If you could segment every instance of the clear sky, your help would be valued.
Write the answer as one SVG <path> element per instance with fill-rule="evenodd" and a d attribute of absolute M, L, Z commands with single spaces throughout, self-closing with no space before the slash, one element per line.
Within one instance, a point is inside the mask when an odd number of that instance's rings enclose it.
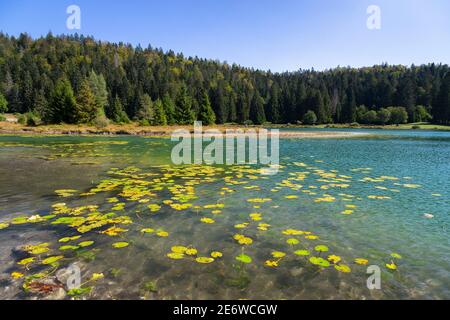
<path fill-rule="evenodd" d="M 127 42 L 145 47 L 149 44 L 193 56 L 220 60 L 266 70 L 281 71 L 314 68 L 318 70 L 339 66 L 369 66 L 385 62 L 392 64 L 450 63 L 450 1 L 445 0 L 237 0 L 79 0 L 0 0 L 0 30 L 11 35 L 17 35 L 25 31 L 35 38 L 51 31 L 55 34 L 74 33 L 66 28 L 66 8 L 73 3 L 81 8 L 81 28 L 78 32 L 102 40 Z M 374 4 L 381 8 L 381 30 L 369 30 L 365 24 L 369 16 L 366 12 L 368 6 Z"/>

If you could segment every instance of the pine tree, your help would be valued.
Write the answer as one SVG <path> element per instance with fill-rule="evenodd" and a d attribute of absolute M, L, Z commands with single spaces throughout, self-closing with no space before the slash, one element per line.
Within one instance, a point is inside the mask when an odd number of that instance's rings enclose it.
<path fill-rule="evenodd" d="M 188 96 L 186 87 L 183 85 L 180 90 L 177 96 L 175 103 L 175 120 L 177 124 L 185 125 L 189 124 L 193 124 L 195 117 L 191 107 L 192 105 L 191 98 Z"/>
<path fill-rule="evenodd" d="M 200 110 L 199 114 L 198 119 L 200 122 L 201 120 L 204 125 L 211 125 L 215 123 L 216 119 L 216 117 L 210 103 L 209 97 L 207 93 L 203 92 L 200 104 Z"/>
<path fill-rule="evenodd" d="M 74 116 L 77 123 L 90 123 L 94 120 L 98 113 L 99 106 L 90 86 L 89 81 L 85 80 L 81 84 L 80 90 L 77 96 L 77 100 L 75 112 Z"/>
<path fill-rule="evenodd" d="M 76 101 L 70 82 L 66 79 L 62 79 L 57 82 L 54 91 L 52 94 L 49 105 L 49 111 L 47 115 L 48 118 L 43 120 L 50 123 L 59 123 L 63 122 L 68 123 L 75 123 L 76 121 L 75 115 L 76 105 Z"/>

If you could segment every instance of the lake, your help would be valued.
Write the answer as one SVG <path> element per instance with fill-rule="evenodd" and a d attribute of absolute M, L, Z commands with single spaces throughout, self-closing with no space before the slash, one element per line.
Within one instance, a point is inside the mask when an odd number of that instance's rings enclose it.
<path fill-rule="evenodd" d="M 262 176 L 256 166 L 173 166 L 169 157 L 174 143 L 168 139 L 127 136 L 108 137 L 92 136 L 0 136 L 0 299 L 44 298 L 61 287 L 58 298 L 117 299 L 450 299 L 449 215 L 450 211 L 450 132 L 395 130 L 350 130 L 371 135 L 349 138 L 305 139 L 280 139 L 280 172 L 273 176 Z M 80 272 L 82 289 L 68 291 L 61 270 L 74 265 Z M 368 290 L 367 284 L 369 265 L 379 269 L 381 289 Z"/>

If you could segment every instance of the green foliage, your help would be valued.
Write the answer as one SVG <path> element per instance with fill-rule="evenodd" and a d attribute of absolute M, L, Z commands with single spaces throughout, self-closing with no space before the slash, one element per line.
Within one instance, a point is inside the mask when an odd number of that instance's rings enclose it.
<path fill-rule="evenodd" d="M 177 96 L 175 103 L 175 120 L 177 124 L 187 125 L 188 124 L 193 124 L 195 117 L 194 113 L 192 109 L 192 98 L 188 95 L 186 87 L 182 86 Z"/>
<path fill-rule="evenodd" d="M 108 101 L 108 93 L 106 85 L 106 82 L 102 74 L 96 75 L 95 71 L 91 71 L 88 81 L 89 81 L 89 85 L 92 91 L 95 98 L 96 103 L 98 107 L 104 109 L 107 107 Z"/>
<path fill-rule="evenodd" d="M 136 115 L 136 119 L 140 122 L 141 125 L 146 125 L 146 126 L 150 125 L 154 122 L 155 116 L 155 114 L 152 100 L 148 94 L 143 94 L 145 95 L 140 96 L 139 103 L 139 108 Z"/>
<path fill-rule="evenodd" d="M 76 123 L 76 110 L 77 106 L 75 97 L 71 86 L 68 80 L 62 79 L 57 81 L 55 89 L 52 93 L 49 105 L 49 111 L 46 115 L 45 122 L 52 123 Z"/>
<path fill-rule="evenodd" d="M 46 123 L 71 123 L 91 121 L 102 117 L 102 110 L 115 123 L 124 123 L 133 118 L 140 119 L 141 123 L 164 124 L 164 113 L 168 124 L 191 124 L 196 116 L 206 123 L 227 123 L 231 122 L 263 124 L 267 121 L 274 123 L 297 123 L 309 109 L 317 115 L 317 123 L 335 123 L 374 122 L 373 112 L 369 113 L 364 119 L 358 112 L 358 105 L 368 106 L 365 113 L 372 111 L 377 113 L 376 123 L 385 124 L 404 121 L 404 113 L 396 109 L 392 120 L 387 108 L 394 105 L 404 107 L 410 121 L 429 121 L 431 114 L 433 122 L 445 124 L 450 122 L 450 66 L 432 64 L 412 67 L 381 65 L 365 68 L 338 68 L 321 72 L 305 70 L 295 72 L 275 73 L 251 69 L 216 61 L 194 58 L 187 59 L 158 49 L 133 48 L 129 45 L 97 42 L 93 38 L 78 35 L 57 37 L 51 36 L 34 40 L 25 34 L 26 45 L 19 44 L 23 40 L 0 34 L 0 61 L 3 68 L 0 77 L 0 112 L 24 113 L 35 110 Z M 99 111 L 86 115 L 91 105 L 92 96 L 88 94 L 84 83 L 86 78 Z M 147 94 L 151 99 L 154 110 L 142 109 L 141 98 Z M 163 112 L 156 104 L 159 98 L 162 102 Z M 81 119 L 77 109 L 81 105 Z M 77 97 L 75 102 L 73 90 Z"/>
<path fill-rule="evenodd" d="M 84 80 L 81 85 L 80 91 L 77 96 L 77 100 L 76 107 L 74 114 L 77 123 L 90 123 L 96 118 L 99 107 L 98 103 L 92 91 L 88 80 Z"/>
<path fill-rule="evenodd" d="M 19 114 L 17 118 L 18 123 L 24 125 L 25 125 L 27 121 L 27 116 L 26 118 L 25 114 Z"/>
<path fill-rule="evenodd" d="M 110 116 L 111 118 L 114 122 L 119 124 L 124 123 L 129 123 L 130 121 L 128 117 L 128 116 L 124 110 L 123 106 L 118 96 L 116 95 L 113 102 Z"/>
<path fill-rule="evenodd" d="M 408 122 L 408 114 L 405 108 L 403 107 L 389 107 L 386 109 L 388 109 L 391 115 L 390 119 L 390 123 L 393 124 L 403 124 Z"/>
<path fill-rule="evenodd" d="M 413 121 L 416 122 L 427 122 L 431 120 L 432 118 L 432 117 L 428 111 L 424 106 L 416 106 L 414 109 L 414 117 Z"/>
<path fill-rule="evenodd" d="M 24 115 L 26 119 L 26 125 L 29 126 L 37 126 L 41 123 L 41 119 L 38 113 L 36 112 L 29 112 Z"/>
<path fill-rule="evenodd" d="M 176 123 L 175 114 L 175 104 L 171 97 L 167 94 L 165 94 L 162 100 L 163 106 L 163 108 L 165 112 L 167 120 L 167 124 L 172 125 Z"/>
<path fill-rule="evenodd" d="M 198 118 L 199 122 L 200 120 L 205 125 L 211 125 L 215 123 L 216 119 L 214 112 L 211 106 L 209 98 L 206 92 L 204 92 L 202 96 L 202 98 L 200 106 L 200 110 Z"/>
<path fill-rule="evenodd" d="M 377 123 L 383 125 L 387 124 L 390 120 L 391 116 L 391 114 L 389 110 L 385 108 L 381 108 L 377 113 Z"/>
<path fill-rule="evenodd" d="M 167 125 L 167 118 L 165 113 L 164 108 L 163 102 L 159 99 L 155 101 L 154 106 L 154 118 L 152 124 L 155 125 Z"/>
<path fill-rule="evenodd" d="M 314 111 L 309 110 L 304 116 L 303 119 L 303 123 L 308 125 L 312 125 L 316 124 L 318 119 Z"/>
<path fill-rule="evenodd" d="M 7 120 L 5 116 L 1 114 L 0 115 L 0 122 L 5 121 Z"/>
<path fill-rule="evenodd" d="M 259 95 L 258 91 L 256 91 L 252 100 L 250 110 L 250 119 L 254 122 L 252 123 L 258 124 L 258 125 L 263 123 L 267 121 L 266 120 L 264 108 L 264 99 Z"/>
<path fill-rule="evenodd" d="M 8 102 L 4 96 L 0 93 L 0 113 L 6 113 L 8 110 Z"/>

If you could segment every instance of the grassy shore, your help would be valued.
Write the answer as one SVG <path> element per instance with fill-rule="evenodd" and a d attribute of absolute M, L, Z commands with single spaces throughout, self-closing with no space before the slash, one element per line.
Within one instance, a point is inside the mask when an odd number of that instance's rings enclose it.
<path fill-rule="evenodd" d="M 308 125 L 271 125 L 268 127 L 272 126 L 282 128 L 317 128 L 322 129 L 326 128 L 333 129 L 369 129 L 392 130 L 422 130 L 445 131 L 450 131 L 450 126 L 433 124 L 429 123 L 407 123 L 409 124 L 391 125 L 366 125 L 360 124 L 356 125 L 348 124 L 326 124 L 310 126 Z"/>
<path fill-rule="evenodd" d="M 141 126 L 137 123 L 123 124 L 111 124 L 104 127 L 96 127 L 83 124 L 75 125 L 64 124 L 56 125 L 50 125 L 28 126 L 14 122 L 4 121 L 0 123 L 0 134 L 31 134 L 54 135 L 127 135 L 148 136 L 161 137 L 170 136 L 174 130 L 183 129 L 193 132 L 193 126 Z M 308 128 L 351 129 L 378 129 L 401 130 L 413 129 L 418 130 L 429 130 L 450 131 L 450 126 L 446 126 L 423 123 L 414 123 L 412 124 L 393 125 L 379 126 L 338 124 L 309 126 L 299 125 L 266 125 L 262 126 L 222 125 L 217 125 L 204 127 L 204 130 L 211 129 L 217 129 L 224 133 L 228 129 L 245 129 L 266 127 L 267 128 L 297 129 Z M 324 132 L 314 132 L 282 131 L 280 137 L 337 137 L 353 136 L 357 133 L 347 132 L 334 132 L 330 131 Z"/>
<path fill-rule="evenodd" d="M 22 135 L 26 134 L 41 135 L 131 135 L 140 136 L 163 137 L 169 137 L 176 129 L 183 129 L 193 133 L 194 131 L 193 126 L 141 126 L 136 123 L 124 124 L 121 125 L 113 124 L 101 128 L 93 126 L 83 125 L 70 125 L 66 124 L 52 125 L 26 126 L 18 123 L 4 122 L 0 122 L 0 134 L 13 135 Z M 345 137 L 351 137 L 361 135 L 360 133 L 344 132 L 334 132 L 330 131 L 324 132 L 312 132 L 290 131 L 286 130 L 279 133 L 281 138 L 322 138 Z M 202 130 L 216 129 L 225 133 L 227 129 L 234 130 L 241 129 L 245 130 L 262 128 L 259 126 L 224 125 L 223 125 L 216 125 L 212 126 L 204 126 Z"/>

